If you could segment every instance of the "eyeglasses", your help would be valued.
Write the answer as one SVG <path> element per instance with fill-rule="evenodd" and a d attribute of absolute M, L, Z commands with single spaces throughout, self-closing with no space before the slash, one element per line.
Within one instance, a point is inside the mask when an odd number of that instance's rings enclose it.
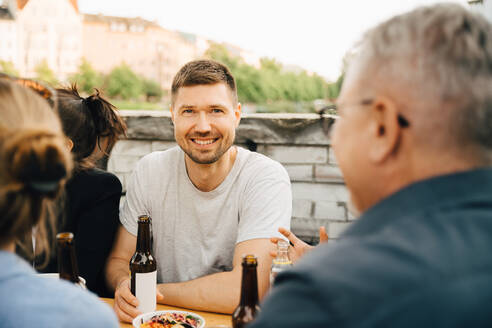
<path fill-rule="evenodd" d="M 397 119 L 398 123 L 402 128 L 406 128 L 410 126 L 410 122 L 402 115 L 399 113 L 398 112 Z M 363 106 L 368 106 L 373 104 L 374 100 L 372 99 L 365 99 L 356 105 Z M 334 107 L 335 111 L 336 109 L 337 111 L 340 106 L 340 104 L 335 104 Z"/>
<path fill-rule="evenodd" d="M 51 107 L 54 108 L 55 104 L 56 95 L 56 91 L 52 88 L 40 82 L 31 79 L 19 78 L 0 72 L 0 79 L 6 79 L 28 88 L 29 88 L 35 92 L 48 102 Z"/>
<path fill-rule="evenodd" d="M 334 121 L 334 119 L 327 120 L 326 118 L 322 116 L 322 127 L 323 131 L 326 136 L 329 136 L 330 132 L 330 128 Z M 397 117 L 397 121 L 400 127 L 405 128 L 409 127 L 410 123 L 402 114 L 398 113 Z M 365 99 L 360 102 L 354 105 L 361 106 L 368 106 L 373 104 L 374 100 L 372 99 Z M 336 113 L 341 106 L 340 105 L 340 104 L 334 104 L 330 106 L 325 108 L 325 110 L 334 110 Z M 351 105 L 343 104 L 341 105 L 345 106 L 349 106 Z M 324 111 L 321 113 L 324 114 Z"/>

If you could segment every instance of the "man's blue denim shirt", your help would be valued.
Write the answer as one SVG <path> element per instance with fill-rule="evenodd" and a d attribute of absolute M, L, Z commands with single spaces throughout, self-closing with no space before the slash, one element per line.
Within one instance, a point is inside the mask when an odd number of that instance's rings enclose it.
<path fill-rule="evenodd" d="M 264 303 L 262 312 L 251 328 L 268 327 L 477 327 L 492 327 L 492 169 L 478 169 L 433 178 L 412 184 L 383 200 L 364 213 L 341 237 L 336 243 L 319 246 L 299 262 L 292 270 L 279 275 L 271 294 Z"/>

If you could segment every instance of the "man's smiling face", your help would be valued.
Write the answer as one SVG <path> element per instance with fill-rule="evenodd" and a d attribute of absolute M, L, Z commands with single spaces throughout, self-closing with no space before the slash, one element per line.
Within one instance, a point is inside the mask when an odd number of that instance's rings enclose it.
<path fill-rule="evenodd" d="M 175 131 L 175 138 L 177 142 L 190 159 L 199 164 L 211 164 L 219 160 L 224 153 L 226 153 L 233 143 L 235 138 L 235 130 L 239 123 L 240 119 L 240 105 L 235 103 L 232 91 L 226 84 L 222 83 L 215 83 L 217 84 L 189 86 L 179 88 L 172 107 L 172 115 Z"/>

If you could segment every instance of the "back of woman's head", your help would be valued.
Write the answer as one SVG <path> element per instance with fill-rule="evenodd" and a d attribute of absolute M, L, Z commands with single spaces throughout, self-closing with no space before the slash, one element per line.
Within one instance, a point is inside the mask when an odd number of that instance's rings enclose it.
<path fill-rule="evenodd" d="M 61 119 L 64 132 L 73 142 L 72 152 L 74 156 L 75 164 L 78 169 L 88 168 L 94 166 L 94 160 L 91 156 L 97 147 L 104 153 L 108 152 L 117 140 L 119 136 L 126 134 L 126 124 L 118 114 L 115 107 L 100 95 L 98 90 L 92 95 L 86 98 L 80 96 L 75 85 L 70 88 L 57 89 L 57 102 L 58 112 Z M 103 138 L 107 138 L 107 145 L 103 147 Z"/>
<path fill-rule="evenodd" d="M 32 91 L 5 79 L 0 79 L 0 247 L 4 247 L 16 241 L 22 246 L 23 242 L 29 238 L 33 227 L 37 227 L 37 249 L 41 251 L 50 248 L 46 236 L 48 227 L 53 228 L 53 222 L 45 226 L 44 222 L 53 200 L 59 194 L 72 167 L 72 163 L 65 136 L 63 135 L 59 119 L 46 101 Z"/>

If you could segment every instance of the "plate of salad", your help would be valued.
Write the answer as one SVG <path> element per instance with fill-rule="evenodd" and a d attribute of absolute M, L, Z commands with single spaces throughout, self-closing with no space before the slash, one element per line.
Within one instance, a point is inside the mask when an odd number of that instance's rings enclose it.
<path fill-rule="evenodd" d="M 132 321 L 134 328 L 202 328 L 205 326 L 205 322 L 204 318 L 197 314 L 192 312 L 182 311 L 165 310 L 161 311 L 156 311 L 142 314 L 138 316 Z"/>

